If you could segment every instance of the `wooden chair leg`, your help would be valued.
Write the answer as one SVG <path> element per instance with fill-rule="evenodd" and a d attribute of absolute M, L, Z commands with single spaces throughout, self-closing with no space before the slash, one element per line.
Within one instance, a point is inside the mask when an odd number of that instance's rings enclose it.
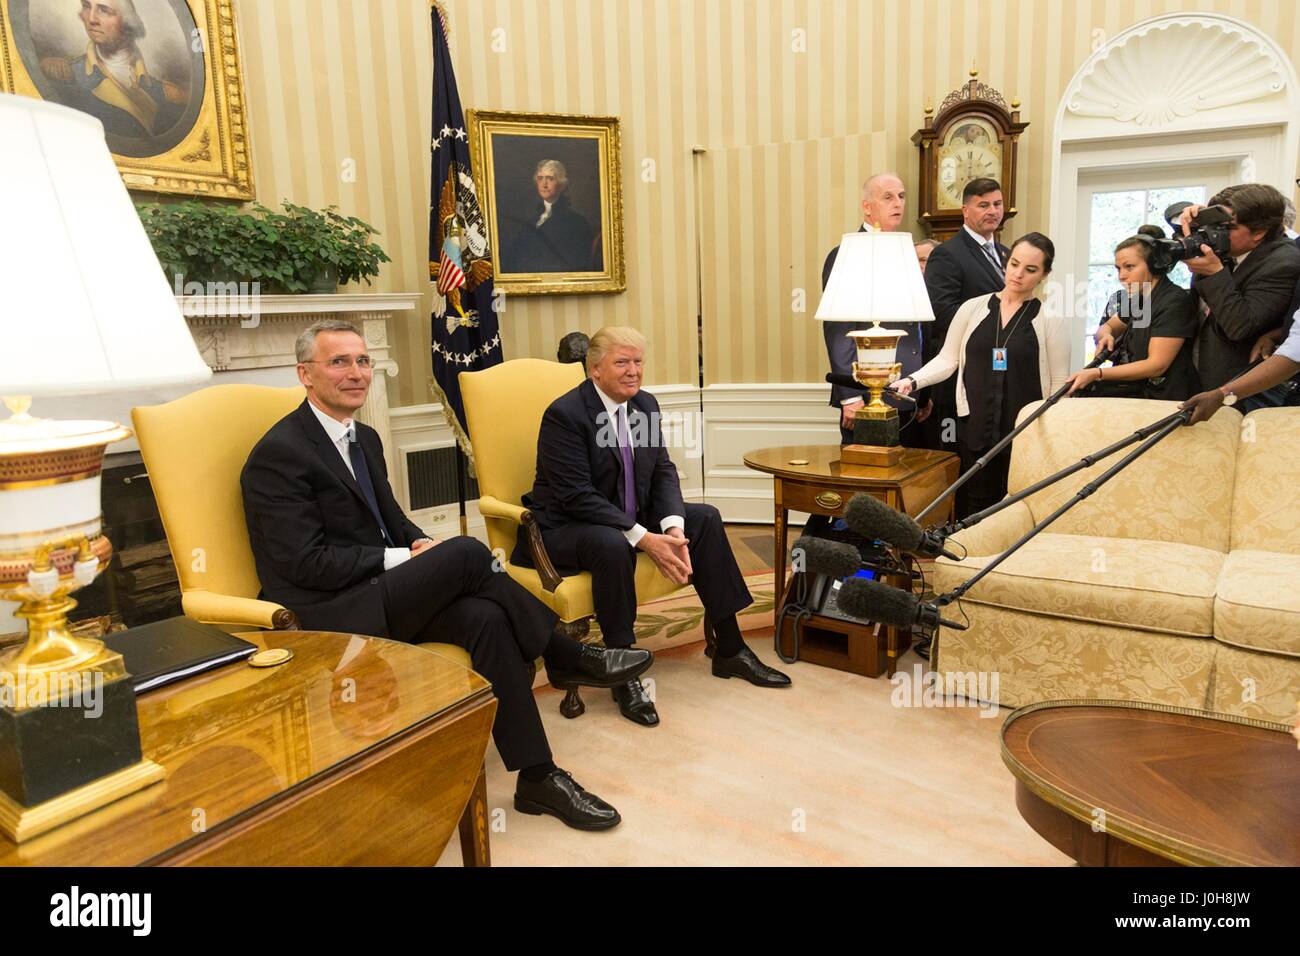
<path fill-rule="evenodd" d="M 462 852 L 463 866 L 468 867 L 491 867 L 486 786 L 486 765 L 482 765 L 468 803 L 459 823 L 459 836 Z"/>
<path fill-rule="evenodd" d="M 706 644 L 705 653 L 706 658 L 713 658 L 716 650 L 716 640 L 713 627 L 707 616 L 703 617 L 703 630 Z"/>
<path fill-rule="evenodd" d="M 582 715 L 585 711 L 585 704 L 582 699 L 580 689 L 576 686 L 565 687 L 566 694 L 560 706 L 560 712 L 566 719 L 573 719 Z M 555 626 L 557 632 L 581 643 L 588 635 L 590 631 L 590 618 L 582 618 L 575 621 L 561 622 Z"/>

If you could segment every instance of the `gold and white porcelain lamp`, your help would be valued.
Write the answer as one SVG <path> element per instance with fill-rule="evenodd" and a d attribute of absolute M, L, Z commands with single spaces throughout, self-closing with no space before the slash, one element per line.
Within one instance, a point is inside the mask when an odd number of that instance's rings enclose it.
<path fill-rule="evenodd" d="M 133 693 L 120 656 L 96 640 L 73 637 L 66 622 L 74 591 L 92 582 L 111 558 L 111 545 L 101 532 L 100 476 L 106 446 L 131 435 L 114 421 L 49 421 L 39 417 L 41 397 L 82 395 L 205 381 L 212 373 L 202 361 L 109 152 L 101 123 L 87 114 L 36 99 L 0 94 L 0 204 L 6 224 L 0 233 L 0 394 L 9 416 L 0 415 L 0 634 L 27 631 L 26 641 L 0 652 L 0 831 L 19 841 L 162 778 L 161 769 L 141 757 Z"/>
<path fill-rule="evenodd" d="M 857 232 L 843 235 L 835 263 L 816 312 L 815 320 L 870 325 L 848 332 L 856 347 L 853 376 L 869 390 L 869 401 L 855 413 L 855 443 L 843 447 L 840 458 L 846 463 L 884 467 L 896 464 L 903 454 L 898 439 L 898 411 L 883 401 L 883 390 L 900 376 L 901 366 L 897 361 L 897 343 L 909 333 L 905 330 L 884 328 L 882 322 L 933 322 L 934 317 L 910 233 L 902 232 Z"/>

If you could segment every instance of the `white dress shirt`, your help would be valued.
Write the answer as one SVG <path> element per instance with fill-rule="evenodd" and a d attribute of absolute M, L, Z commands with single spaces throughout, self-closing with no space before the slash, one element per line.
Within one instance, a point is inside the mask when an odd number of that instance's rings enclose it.
<path fill-rule="evenodd" d="M 627 402 L 621 403 L 616 403 L 596 384 L 595 390 L 606 410 L 609 422 L 614 426 L 616 438 L 618 434 L 618 417 L 620 413 L 626 417 L 627 411 Z M 636 548 L 642 537 L 648 532 L 645 527 L 637 523 L 623 533 L 630 546 Z M 683 516 L 671 515 L 661 520 L 661 532 L 666 533 L 671 528 L 676 527 L 684 529 L 685 524 Z M 631 428 L 628 422 L 628 437 L 631 442 Z"/>
<path fill-rule="evenodd" d="M 999 262 L 1001 262 L 1001 257 L 998 251 L 995 240 L 992 238 L 986 239 L 967 225 L 963 224 L 963 229 L 983 247 L 987 250 L 992 252 Z"/>
<path fill-rule="evenodd" d="M 350 474 L 355 478 L 355 471 L 352 464 L 348 447 L 349 443 L 355 440 L 355 425 L 352 419 L 337 420 L 323 412 L 309 400 L 308 404 L 337 450 Z M 384 571 L 390 570 L 412 557 L 410 549 L 385 547 L 384 552 Z"/>
<path fill-rule="evenodd" d="M 1281 345 L 1276 349 L 1274 354 L 1281 355 L 1293 362 L 1300 363 L 1300 319 L 1294 319 L 1290 333 Z M 1300 316 L 1299 310 L 1296 316 Z"/>

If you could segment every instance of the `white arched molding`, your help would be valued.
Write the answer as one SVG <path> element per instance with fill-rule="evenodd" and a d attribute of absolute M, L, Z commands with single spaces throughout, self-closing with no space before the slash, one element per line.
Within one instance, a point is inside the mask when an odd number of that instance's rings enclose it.
<path fill-rule="evenodd" d="M 1300 105 L 1295 68 L 1286 54 L 1269 36 L 1241 19 L 1209 13 L 1179 14 L 1145 20 L 1103 43 L 1077 70 L 1058 106 L 1053 134 L 1049 229 L 1057 247 L 1058 261 L 1076 271 L 1080 240 L 1076 198 L 1081 177 L 1092 172 L 1195 161 L 1235 163 L 1238 181 L 1264 181 L 1291 195 L 1300 144 Z"/>

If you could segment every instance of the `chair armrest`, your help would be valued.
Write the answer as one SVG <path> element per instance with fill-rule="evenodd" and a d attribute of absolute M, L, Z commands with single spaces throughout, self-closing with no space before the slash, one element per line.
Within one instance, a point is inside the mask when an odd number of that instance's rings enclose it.
<path fill-rule="evenodd" d="M 182 607 L 185 615 L 205 623 L 221 625 L 240 625 L 273 630 L 297 630 L 299 626 L 296 616 L 291 610 L 272 602 L 220 594 L 203 590 L 189 590 L 182 594 Z"/>
<path fill-rule="evenodd" d="M 486 518 L 507 520 L 525 529 L 525 534 L 533 564 L 539 575 L 543 587 L 546 591 L 554 593 L 562 582 L 562 578 L 556 570 L 546 550 L 542 539 L 541 530 L 531 512 L 521 506 L 508 503 L 491 496 L 480 496 L 479 501 L 480 514 Z"/>
<path fill-rule="evenodd" d="M 959 554 L 962 547 L 970 556 L 990 556 L 999 554 L 1030 530 L 1034 524 L 1032 513 L 1025 501 L 1019 501 L 970 528 L 963 530 L 948 540 L 948 549 Z M 948 561 L 941 557 L 939 561 Z"/>
<path fill-rule="evenodd" d="M 478 501 L 480 514 L 486 518 L 494 518 L 508 520 L 517 525 L 524 523 L 524 517 L 530 513 L 521 506 L 508 503 L 491 496 L 481 496 Z"/>

